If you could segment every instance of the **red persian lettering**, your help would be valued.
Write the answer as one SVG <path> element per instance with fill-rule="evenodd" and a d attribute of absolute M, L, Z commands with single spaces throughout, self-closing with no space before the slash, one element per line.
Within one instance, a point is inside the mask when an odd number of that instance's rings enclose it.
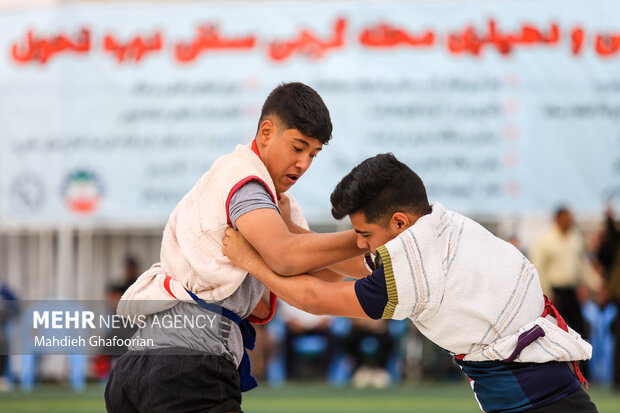
<path fill-rule="evenodd" d="M 469 25 L 459 32 L 448 34 L 448 50 L 454 54 L 468 53 L 474 55 L 479 56 L 484 48 L 487 46 L 495 47 L 502 55 L 509 55 L 516 45 L 531 46 L 538 44 L 547 45 L 555 45 L 559 43 L 560 39 L 560 33 L 559 26 L 554 23 L 550 23 L 548 32 L 546 33 L 529 24 L 525 24 L 515 33 L 504 33 L 497 27 L 497 23 L 493 19 L 489 19 L 487 27 L 487 33 L 483 34 L 479 34 L 473 26 Z"/>
<path fill-rule="evenodd" d="M 47 38 L 37 36 L 31 29 L 27 32 L 25 41 L 21 45 L 16 41 L 11 48 L 11 56 L 15 62 L 23 64 L 38 61 L 41 65 L 45 65 L 55 56 L 60 54 L 69 52 L 79 54 L 85 54 L 90 51 L 91 45 L 90 30 L 83 27 L 73 39 L 63 33 Z"/>
<path fill-rule="evenodd" d="M 195 37 L 189 42 L 180 42 L 175 45 L 174 54 L 177 61 L 183 63 L 188 63 L 194 60 L 203 53 L 209 50 L 250 50 L 254 48 L 256 44 L 256 37 L 250 36 L 235 38 L 228 38 L 221 35 L 217 26 L 213 25 L 202 25 L 197 27 Z"/>
<path fill-rule="evenodd" d="M 571 32 L 571 46 L 572 54 L 576 56 L 580 54 L 582 51 L 585 38 L 585 34 L 584 30 L 580 27 L 574 27 Z"/>
<path fill-rule="evenodd" d="M 385 24 L 378 24 L 371 28 L 365 28 L 361 33 L 359 39 L 360 43 L 366 47 L 373 48 L 392 48 L 398 46 L 425 47 L 430 47 L 434 45 L 435 41 L 435 35 L 433 31 L 427 30 L 424 34 L 417 36 L 411 34 L 404 30 Z"/>
<path fill-rule="evenodd" d="M 294 39 L 281 41 L 279 40 L 272 41 L 269 45 L 269 57 L 276 61 L 281 61 L 286 59 L 295 53 L 307 56 L 309 58 L 314 60 L 322 58 L 330 49 L 337 49 L 343 47 L 347 23 L 345 19 L 341 18 L 333 24 L 333 33 L 331 38 L 326 40 L 321 39 L 310 31 L 304 28 Z"/>
<path fill-rule="evenodd" d="M 121 63 L 127 61 L 139 62 L 146 54 L 156 52 L 161 50 L 163 46 L 162 33 L 157 32 L 147 39 L 145 39 L 139 35 L 124 43 L 116 39 L 114 35 L 109 34 L 104 37 L 103 44 L 104 51 L 113 54 L 118 62 Z"/>
<path fill-rule="evenodd" d="M 620 49 L 620 34 L 598 34 L 596 37 L 595 50 L 598 55 L 602 57 L 611 57 L 616 54 L 617 54 Z"/>

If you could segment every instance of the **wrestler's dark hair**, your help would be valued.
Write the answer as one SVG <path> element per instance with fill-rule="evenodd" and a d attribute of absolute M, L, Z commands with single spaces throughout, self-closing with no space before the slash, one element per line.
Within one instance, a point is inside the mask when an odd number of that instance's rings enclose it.
<path fill-rule="evenodd" d="M 290 83 L 282 83 L 271 92 L 266 99 L 262 108 L 260 119 L 258 124 L 258 128 L 267 117 L 275 115 L 287 129 L 296 129 L 306 136 L 317 139 L 323 144 L 327 144 L 331 138 L 332 132 L 332 125 L 329 111 L 324 103 L 322 99 L 316 91 L 307 85 L 297 82 Z"/>
<path fill-rule="evenodd" d="M 431 211 L 427 196 L 425 187 L 420 177 L 406 165 L 398 160 L 392 153 L 377 155 L 367 159 L 351 170 L 337 185 L 331 195 L 332 215 L 337 219 L 341 219 L 347 215 L 361 211 L 369 223 L 385 224 L 394 213 L 407 211 L 416 215 L 425 215 Z"/>

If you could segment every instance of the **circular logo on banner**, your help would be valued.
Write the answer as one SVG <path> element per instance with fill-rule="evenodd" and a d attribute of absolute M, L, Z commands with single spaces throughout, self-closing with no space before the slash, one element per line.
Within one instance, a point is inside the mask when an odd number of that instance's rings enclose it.
<path fill-rule="evenodd" d="M 33 214 L 39 212 L 45 200 L 45 188 L 44 184 L 39 177 L 29 172 L 18 174 L 13 180 L 10 187 L 10 192 L 11 206 L 14 211 L 20 214 Z"/>
<path fill-rule="evenodd" d="M 62 193 L 66 205 L 72 212 L 80 214 L 90 214 L 98 209 L 103 192 L 103 188 L 99 178 L 94 172 L 85 169 L 82 169 L 71 172 L 63 182 Z"/>

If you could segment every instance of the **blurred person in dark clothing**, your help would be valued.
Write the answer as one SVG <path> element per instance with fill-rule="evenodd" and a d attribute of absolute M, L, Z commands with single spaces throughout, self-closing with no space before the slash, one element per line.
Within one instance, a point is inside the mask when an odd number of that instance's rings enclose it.
<path fill-rule="evenodd" d="M 110 284 L 107 288 L 107 294 L 108 306 L 111 314 L 115 314 L 118 303 L 123 294 L 135 281 L 141 273 L 139 268 L 139 264 L 136 258 L 131 255 L 125 257 L 124 266 L 124 270 L 121 280 L 115 283 Z M 119 336 L 123 338 L 131 338 L 137 327 L 130 327 L 116 328 L 110 331 L 110 334 Z M 121 346 L 116 349 L 117 355 L 127 352 L 126 346 Z"/>
<path fill-rule="evenodd" d="M 602 271 L 606 293 L 610 300 L 616 304 L 620 309 L 620 231 L 617 227 L 614 218 L 614 210 L 611 202 L 608 202 L 605 214 L 605 228 L 601 242 L 596 255 Z M 614 334 L 615 340 L 613 375 L 613 385 L 616 390 L 620 392 L 620 316 L 616 316 L 615 321 L 612 326 L 612 334 Z"/>
<path fill-rule="evenodd" d="M 6 376 L 8 368 L 9 341 L 10 339 L 8 332 L 8 324 L 10 320 L 18 315 L 19 311 L 19 307 L 17 297 L 11 289 L 4 283 L 0 283 L 0 391 L 6 391 L 10 390 L 10 386 L 8 378 Z"/>
<path fill-rule="evenodd" d="M 386 388 L 390 383 L 390 377 L 388 371 L 388 362 L 395 346 L 395 342 L 388 329 L 388 324 L 386 320 L 353 319 L 351 331 L 347 339 L 349 354 L 353 357 L 354 363 L 354 373 L 352 377 L 352 382 L 355 387 L 365 387 L 369 386 L 379 388 Z"/>
<path fill-rule="evenodd" d="M 602 239 L 596 254 L 597 259 L 601 266 L 603 277 L 606 283 L 606 286 L 611 298 L 616 301 L 620 300 L 620 279 L 615 279 L 616 273 L 614 272 L 620 263 L 620 231 L 616 226 L 613 207 L 611 203 L 608 203 L 605 213 L 605 225 Z"/>
<path fill-rule="evenodd" d="M 280 302 L 278 309 L 281 319 L 285 322 L 286 330 L 284 341 L 286 374 L 287 379 L 300 379 L 313 378 L 324 379 L 327 375 L 329 366 L 332 360 L 333 354 L 334 338 L 331 331 L 332 316 L 319 316 L 308 313 L 291 306 L 284 302 Z"/>
<path fill-rule="evenodd" d="M 141 273 L 139 269 L 139 264 L 136 258 L 132 255 L 128 255 L 125 259 L 124 266 L 124 272 L 122 276 L 122 280 L 112 285 L 110 289 L 124 292 L 126 290 L 134 283 Z"/>
<path fill-rule="evenodd" d="M 115 314 L 118 303 L 124 293 L 135 281 L 141 273 L 137 259 L 131 255 L 126 255 L 124 263 L 124 270 L 121 279 L 108 285 L 106 289 L 106 297 L 108 310 L 110 314 Z M 97 355 L 94 360 L 94 370 L 100 380 L 107 380 L 113 365 L 120 355 L 125 353 L 129 350 L 125 344 L 106 348 L 106 353 Z M 106 338 L 112 339 L 114 337 L 125 339 L 130 339 L 138 328 L 130 325 L 109 330 L 106 334 Z"/>

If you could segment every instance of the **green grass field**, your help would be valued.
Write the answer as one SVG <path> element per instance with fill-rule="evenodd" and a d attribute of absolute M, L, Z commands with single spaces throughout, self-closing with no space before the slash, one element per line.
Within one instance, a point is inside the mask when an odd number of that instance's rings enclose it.
<path fill-rule="evenodd" d="M 262 386 L 244 395 L 243 408 L 248 413 L 297 412 L 354 413 L 397 413 L 412 412 L 435 413 L 480 413 L 471 391 L 465 382 L 459 383 L 435 383 L 415 384 L 411 383 L 383 390 L 343 388 L 337 388 L 322 384 L 312 383 L 289 384 L 280 388 L 273 388 Z M 66 413 L 75 412 L 84 413 L 105 412 L 103 397 L 103 387 L 99 385 L 91 385 L 84 393 L 76 394 L 66 387 L 46 385 L 35 388 L 31 394 L 25 394 L 18 391 L 0 394 L 0 412 L 7 413 L 27 412 L 32 413 Z M 592 386 L 589 392 L 601 413 L 620 412 L 620 394 Z"/>

